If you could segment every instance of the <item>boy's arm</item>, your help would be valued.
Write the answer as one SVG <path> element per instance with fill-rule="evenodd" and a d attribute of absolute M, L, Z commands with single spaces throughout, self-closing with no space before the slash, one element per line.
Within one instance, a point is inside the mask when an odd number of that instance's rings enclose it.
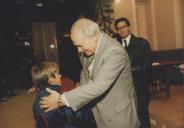
<path fill-rule="evenodd" d="M 36 88 L 34 84 L 29 90 L 28 88 L 27 94 L 35 93 L 36 92 Z"/>

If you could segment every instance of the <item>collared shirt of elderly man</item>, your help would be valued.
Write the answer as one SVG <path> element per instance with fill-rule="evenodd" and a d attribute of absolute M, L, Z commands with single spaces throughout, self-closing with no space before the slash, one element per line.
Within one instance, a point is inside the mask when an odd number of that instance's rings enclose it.
<path fill-rule="evenodd" d="M 130 62 L 129 57 L 125 49 L 111 37 L 101 31 L 97 23 L 91 20 L 84 18 L 78 20 L 72 25 L 71 32 L 71 38 L 74 44 L 78 49 L 80 53 L 80 57 L 83 68 L 81 72 L 80 81 L 80 86 L 79 86 L 71 91 L 62 94 L 58 102 L 59 94 L 53 90 L 47 89 L 50 94 L 50 96 L 42 98 L 41 107 L 45 109 L 45 111 L 49 111 L 58 107 L 57 104 L 59 102 L 63 102 L 63 104 L 73 109 L 73 111 L 77 111 L 84 106 L 92 103 L 93 105 L 92 109 L 96 122 L 98 128 L 139 128 L 139 121 L 137 116 L 135 95 L 133 83 L 132 78 Z M 92 60 L 89 58 L 93 58 Z"/>

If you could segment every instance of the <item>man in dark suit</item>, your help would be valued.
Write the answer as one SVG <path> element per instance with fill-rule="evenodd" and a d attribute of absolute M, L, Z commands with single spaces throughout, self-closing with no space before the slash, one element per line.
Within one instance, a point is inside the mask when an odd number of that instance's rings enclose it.
<path fill-rule="evenodd" d="M 116 38 L 118 42 L 120 42 L 127 51 L 129 55 L 131 61 L 131 65 L 133 78 L 135 89 L 137 97 L 138 110 L 138 114 L 140 121 L 141 125 L 140 128 L 150 128 L 149 113 L 148 109 L 149 99 L 149 81 L 150 83 L 149 73 L 152 63 L 152 54 L 148 41 L 142 38 L 137 37 L 130 33 L 130 23 L 128 19 L 124 18 L 120 18 L 115 21 L 115 27 L 117 31 L 117 35 L 115 35 L 115 39 Z"/>

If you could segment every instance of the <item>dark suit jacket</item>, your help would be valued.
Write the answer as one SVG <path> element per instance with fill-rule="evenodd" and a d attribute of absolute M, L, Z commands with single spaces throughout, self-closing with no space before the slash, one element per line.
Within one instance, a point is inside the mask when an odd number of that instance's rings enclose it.
<path fill-rule="evenodd" d="M 148 41 L 143 38 L 137 37 L 135 37 L 132 33 L 131 36 L 130 42 L 127 48 L 126 49 L 129 55 L 131 62 L 131 66 L 133 74 L 134 85 L 136 86 L 138 84 L 143 84 L 143 85 L 148 82 L 149 82 L 150 78 L 150 69 L 152 65 L 152 52 L 149 44 Z M 117 36 L 115 36 L 118 42 L 123 43 L 120 41 L 122 41 L 120 37 L 116 35 Z"/>

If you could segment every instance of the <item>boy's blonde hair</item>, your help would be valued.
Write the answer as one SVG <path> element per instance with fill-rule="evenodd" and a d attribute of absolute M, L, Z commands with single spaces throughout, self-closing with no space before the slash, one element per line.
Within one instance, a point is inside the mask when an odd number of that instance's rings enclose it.
<path fill-rule="evenodd" d="M 35 84 L 35 86 L 39 87 L 40 88 L 44 88 L 49 85 L 48 80 L 51 77 L 55 78 L 55 75 L 59 72 L 59 68 L 57 64 L 53 62 L 49 62 L 43 61 L 45 62 L 41 62 L 37 64 L 32 67 L 31 72 L 32 78 Z"/>

